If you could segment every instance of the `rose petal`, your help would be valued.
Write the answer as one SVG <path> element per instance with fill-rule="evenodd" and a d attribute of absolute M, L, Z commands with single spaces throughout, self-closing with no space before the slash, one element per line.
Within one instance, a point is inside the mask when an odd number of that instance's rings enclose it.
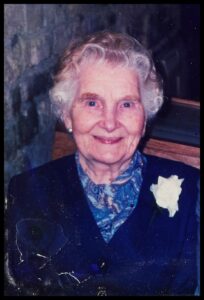
<path fill-rule="evenodd" d="M 153 184 L 150 186 L 150 190 L 153 194 L 156 200 L 157 205 L 163 208 L 165 208 L 169 210 L 169 216 L 172 217 L 175 215 L 176 211 L 178 211 L 178 201 L 182 190 L 181 185 L 184 179 L 179 179 L 177 175 L 173 175 L 168 178 L 165 178 L 161 176 L 158 177 L 158 182 L 157 184 Z"/>

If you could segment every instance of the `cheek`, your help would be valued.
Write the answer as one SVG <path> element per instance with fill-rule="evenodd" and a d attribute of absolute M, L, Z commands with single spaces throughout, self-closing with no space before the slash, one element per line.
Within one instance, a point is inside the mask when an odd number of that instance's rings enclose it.
<path fill-rule="evenodd" d="M 136 117 L 135 116 L 131 117 L 129 117 L 127 122 L 126 123 L 126 128 L 130 135 L 136 136 L 141 135 L 142 137 L 145 125 L 145 120 L 143 115 L 141 115 Z"/>
<path fill-rule="evenodd" d="M 73 131 L 80 133 L 82 133 L 82 134 L 90 131 L 96 122 L 95 118 L 92 116 L 85 114 L 87 113 L 80 112 L 76 115 L 75 113 L 72 117 L 72 125 Z"/>

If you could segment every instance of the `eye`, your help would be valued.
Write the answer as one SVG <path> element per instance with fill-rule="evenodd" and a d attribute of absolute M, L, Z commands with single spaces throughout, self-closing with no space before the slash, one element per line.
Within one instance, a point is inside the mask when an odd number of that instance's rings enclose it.
<path fill-rule="evenodd" d="M 134 107 L 134 102 L 132 101 L 124 101 L 121 103 L 121 107 L 124 108 L 130 108 Z"/>
<path fill-rule="evenodd" d="M 131 107 L 131 103 L 129 102 L 124 102 L 123 105 L 123 107 L 127 108 Z"/>
<path fill-rule="evenodd" d="M 89 100 L 88 102 L 87 100 L 87 105 L 91 107 L 95 107 L 97 103 L 95 103 L 97 102 L 93 100 Z"/>
<path fill-rule="evenodd" d="M 103 106 L 100 100 L 96 99 L 97 100 L 93 99 L 87 99 L 85 102 L 85 106 L 88 108 L 93 109 L 91 108 L 96 109 L 101 109 Z"/>

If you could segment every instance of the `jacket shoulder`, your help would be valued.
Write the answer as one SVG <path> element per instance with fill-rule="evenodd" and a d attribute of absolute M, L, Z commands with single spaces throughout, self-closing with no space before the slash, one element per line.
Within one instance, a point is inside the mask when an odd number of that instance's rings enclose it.
<path fill-rule="evenodd" d="M 11 188 L 11 186 L 17 185 L 17 187 L 19 183 L 21 186 L 25 181 L 27 184 L 30 180 L 34 182 L 35 181 L 41 181 L 39 180 L 50 182 L 52 179 L 60 174 L 64 174 L 65 171 L 68 175 L 70 173 L 75 166 L 75 162 L 74 155 L 69 155 L 71 156 L 66 156 L 46 163 L 40 166 L 33 168 L 22 173 L 16 175 L 12 177 L 9 183 L 8 192 Z"/>
<path fill-rule="evenodd" d="M 200 170 L 193 167 L 184 163 L 164 158 L 149 155 L 145 155 L 145 156 L 147 160 L 147 168 L 148 172 L 151 172 L 161 176 L 168 176 L 175 175 L 187 177 L 192 178 L 198 180 L 200 175 Z"/>
<path fill-rule="evenodd" d="M 62 199 L 67 193 L 72 191 L 74 185 L 74 181 L 78 183 L 77 169 L 75 163 L 74 155 L 70 155 L 47 163 L 41 166 L 32 169 L 12 177 L 9 183 L 7 193 L 8 205 L 13 207 L 13 204 L 26 207 L 29 209 L 30 206 L 36 207 L 40 205 L 40 207 L 48 205 L 54 205 L 56 199 Z"/>
<path fill-rule="evenodd" d="M 25 177 L 27 178 L 31 176 L 40 174 L 54 172 L 65 168 L 66 165 L 68 169 L 69 168 L 73 167 L 74 163 L 74 155 L 69 155 L 71 156 L 67 156 L 54 160 L 50 161 L 42 165 L 31 169 L 16 175 L 12 177 L 12 179 L 14 178 L 17 180 L 22 178 Z"/>

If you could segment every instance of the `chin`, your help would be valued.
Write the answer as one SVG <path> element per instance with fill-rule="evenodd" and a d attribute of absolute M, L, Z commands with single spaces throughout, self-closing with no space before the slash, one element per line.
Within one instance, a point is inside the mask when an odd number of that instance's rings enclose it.
<path fill-rule="evenodd" d="M 96 155 L 92 156 L 92 159 L 101 163 L 108 164 L 113 164 L 117 163 L 123 159 L 124 159 L 125 153 L 124 155 L 120 155 L 116 154 L 115 155 L 111 153 L 105 153 L 104 155 L 104 153 L 100 155 Z"/>

